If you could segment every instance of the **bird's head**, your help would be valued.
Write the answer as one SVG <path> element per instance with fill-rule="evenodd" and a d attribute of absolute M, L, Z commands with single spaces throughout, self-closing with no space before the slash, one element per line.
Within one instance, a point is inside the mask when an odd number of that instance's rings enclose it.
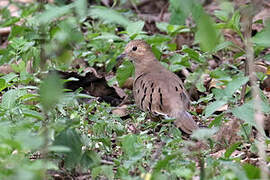
<path fill-rule="evenodd" d="M 131 60 L 136 64 L 145 63 L 145 62 L 154 60 L 155 58 L 151 50 L 151 48 L 145 41 L 141 40 L 132 40 L 127 44 L 123 53 L 119 56 L 118 56 L 117 60 L 121 59 L 125 57 L 127 57 Z"/>

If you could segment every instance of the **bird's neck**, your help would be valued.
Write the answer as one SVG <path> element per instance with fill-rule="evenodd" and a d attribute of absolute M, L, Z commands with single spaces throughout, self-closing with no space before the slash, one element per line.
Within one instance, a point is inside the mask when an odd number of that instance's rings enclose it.
<path fill-rule="evenodd" d="M 153 59 L 146 60 L 142 62 L 138 63 L 134 63 L 135 67 L 135 78 L 141 75 L 141 74 L 162 70 L 160 69 L 164 68 L 161 64 L 157 59 L 153 58 Z"/>

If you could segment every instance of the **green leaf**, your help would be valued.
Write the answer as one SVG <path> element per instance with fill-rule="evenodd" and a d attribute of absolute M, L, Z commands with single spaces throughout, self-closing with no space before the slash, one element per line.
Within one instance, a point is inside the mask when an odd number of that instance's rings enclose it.
<path fill-rule="evenodd" d="M 173 24 L 183 25 L 185 22 L 185 20 L 192 10 L 193 5 L 194 1 L 176 0 L 170 0 L 169 3 L 170 1 L 169 11 L 171 12 L 170 23 Z"/>
<path fill-rule="evenodd" d="M 20 18 L 18 17 L 13 17 L 15 16 L 11 17 L 7 20 L 2 23 L 1 21 L 0 24 L 1 22 L 0 27 L 6 27 L 11 26 L 18 22 L 19 20 L 20 22 Z"/>
<path fill-rule="evenodd" d="M 17 77 L 18 77 L 18 75 L 14 73 L 9 73 L 9 74 L 2 76 L 1 79 L 4 79 L 6 83 L 9 83 L 10 82 Z"/>
<path fill-rule="evenodd" d="M 97 166 L 100 165 L 100 158 L 96 152 L 87 150 L 87 151 L 83 153 L 81 160 L 81 163 L 79 163 L 83 166 L 81 167 L 88 168 L 92 169 L 92 168 Z"/>
<path fill-rule="evenodd" d="M 151 179 L 157 179 L 158 176 L 162 169 L 166 169 L 167 165 L 169 164 L 171 160 L 175 159 L 176 157 L 180 155 L 181 154 L 173 154 L 171 155 L 166 155 L 164 159 L 159 160 L 156 164 L 153 169 L 153 171 Z"/>
<path fill-rule="evenodd" d="M 86 17 L 87 13 L 87 1 L 85 0 L 77 0 L 73 3 L 75 3 L 75 7 L 76 13 L 81 17 L 79 18 L 83 18 Z"/>
<path fill-rule="evenodd" d="M 217 127 L 221 125 L 224 115 L 225 114 L 222 114 L 216 117 L 215 118 L 212 122 L 211 120 L 211 123 L 207 126 L 210 128 L 214 126 Z"/>
<path fill-rule="evenodd" d="M 248 80 L 248 77 L 239 77 L 235 79 L 231 81 L 230 81 L 224 90 L 226 96 L 231 97 L 236 90 L 237 90 L 243 85 L 248 82 L 249 78 Z"/>
<path fill-rule="evenodd" d="M 245 171 L 248 178 L 251 179 L 260 179 L 261 175 L 261 172 L 259 168 L 251 164 L 243 164 L 242 166 Z"/>
<path fill-rule="evenodd" d="M 91 173 L 92 178 L 95 179 L 100 175 L 105 175 L 108 179 L 112 180 L 114 178 L 113 167 L 114 166 L 110 166 L 105 165 L 101 166 L 100 166 L 93 169 Z"/>
<path fill-rule="evenodd" d="M 119 84 L 119 86 L 121 86 L 125 83 L 128 78 L 132 76 L 134 71 L 134 67 L 132 63 L 129 61 L 124 61 L 124 62 L 117 70 L 116 74 L 116 78 Z"/>
<path fill-rule="evenodd" d="M 233 3 L 229 2 L 228 2 L 224 1 L 226 2 L 221 2 L 219 8 L 220 6 L 221 10 L 218 10 L 214 11 L 215 16 L 216 16 L 221 20 L 225 22 L 229 21 L 229 18 L 234 11 L 234 7 Z"/>
<path fill-rule="evenodd" d="M 196 139 L 199 140 L 205 140 L 212 137 L 218 130 L 218 128 L 214 127 L 210 128 L 212 129 L 205 128 L 201 128 L 197 130 L 194 131 L 191 137 Z"/>
<path fill-rule="evenodd" d="M 42 120 L 44 119 L 44 116 L 40 113 L 36 111 L 26 108 L 23 108 L 22 111 L 23 114 L 28 117 L 32 117 L 37 119 Z"/>
<path fill-rule="evenodd" d="M 132 22 L 118 12 L 112 9 L 107 8 L 102 6 L 92 6 L 90 10 L 89 15 L 93 17 L 93 18 L 97 18 L 103 20 L 105 24 L 106 23 L 113 23 L 121 25 L 125 27 L 126 27 Z"/>
<path fill-rule="evenodd" d="M 238 142 L 233 144 L 228 148 L 227 148 L 225 153 L 224 156 L 225 158 L 229 158 L 234 151 L 238 148 L 241 143 L 242 142 Z"/>
<path fill-rule="evenodd" d="M 211 18 L 204 12 L 203 11 L 200 16 L 197 21 L 196 20 L 198 26 L 198 30 L 196 33 L 195 38 L 200 44 L 201 49 L 206 52 L 207 52 L 211 51 L 215 49 L 218 43 L 219 39 L 219 35 L 216 28 L 215 27 Z"/>
<path fill-rule="evenodd" d="M 185 20 L 187 16 L 188 15 L 184 13 L 181 7 L 181 5 L 178 0 L 170 0 L 169 12 L 171 13 L 170 20 L 170 24 L 174 24 L 181 25 L 185 24 Z"/>
<path fill-rule="evenodd" d="M 144 21 L 136 21 L 138 22 L 133 22 L 128 24 L 127 28 L 127 32 L 129 35 L 130 36 L 134 35 L 135 34 L 140 34 L 142 32 L 144 25 Z"/>
<path fill-rule="evenodd" d="M 5 80 L 1 78 L 0 81 L 0 92 L 7 87 L 6 81 Z"/>
<path fill-rule="evenodd" d="M 202 63 L 203 62 L 201 58 L 200 59 L 200 54 L 194 50 L 190 48 L 184 48 L 182 51 L 188 54 L 189 57 L 194 60 L 200 63 Z"/>
<path fill-rule="evenodd" d="M 12 89 L 8 91 L 2 96 L 2 101 L 1 106 L 6 109 L 10 109 L 14 107 L 15 107 L 16 103 L 15 103 L 18 99 L 28 93 L 27 92 L 26 90 L 16 89 Z"/>
<path fill-rule="evenodd" d="M 82 143 L 80 135 L 78 134 L 76 130 L 72 129 L 67 129 L 62 131 L 61 130 L 60 134 L 55 137 L 54 146 L 62 146 L 66 147 L 70 149 L 70 152 L 63 152 L 64 155 L 65 153 L 65 166 L 70 167 L 68 168 L 74 167 L 80 162 L 82 155 Z"/>
<path fill-rule="evenodd" d="M 239 107 L 237 107 L 233 109 L 232 110 L 233 115 L 247 123 L 252 126 L 255 126 L 256 128 L 256 125 L 254 121 L 254 112 L 253 103 L 251 102 L 249 102 Z"/>
<path fill-rule="evenodd" d="M 63 83 L 59 77 L 56 73 L 50 73 L 47 78 L 41 83 L 40 88 L 40 93 L 41 103 L 45 110 L 47 111 L 52 108 L 58 103 L 62 96 L 63 87 Z"/>
<path fill-rule="evenodd" d="M 69 147 L 58 145 L 53 145 L 55 146 L 51 146 L 47 149 L 50 151 L 57 152 L 70 152 L 71 151 Z"/>
<path fill-rule="evenodd" d="M 221 100 L 217 100 L 219 101 L 216 101 L 208 105 L 205 110 L 205 118 L 207 118 L 212 115 L 215 111 L 227 103 L 228 102 Z"/>
<path fill-rule="evenodd" d="M 270 24 L 261 31 L 256 34 L 252 39 L 253 43 L 255 43 L 255 44 L 266 48 L 269 47 L 270 47 Z"/>
<path fill-rule="evenodd" d="M 61 6 L 62 7 L 56 6 L 47 5 L 46 8 L 47 6 L 46 10 L 37 16 L 35 17 L 37 22 L 37 23 L 42 24 L 48 24 L 52 21 L 58 18 L 63 17 L 63 15 L 67 14 L 67 13 L 71 12 L 71 10 L 74 6 L 74 4 L 69 4 L 71 5 Z"/>
<path fill-rule="evenodd" d="M 213 52 L 216 52 L 224 49 L 234 45 L 231 41 L 225 41 L 219 44 L 214 48 Z"/>
<path fill-rule="evenodd" d="M 129 134 L 130 135 L 126 135 L 121 138 L 121 142 L 122 146 L 121 147 L 126 156 L 129 157 L 135 156 L 140 152 L 138 141 L 137 135 Z"/>
<path fill-rule="evenodd" d="M 109 40 L 122 40 L 119 36 L 115 36 L 117 35 L 111 33 L 104 32 L 99 36 L 92 39 L 96 40 L 98 39 Z"/>

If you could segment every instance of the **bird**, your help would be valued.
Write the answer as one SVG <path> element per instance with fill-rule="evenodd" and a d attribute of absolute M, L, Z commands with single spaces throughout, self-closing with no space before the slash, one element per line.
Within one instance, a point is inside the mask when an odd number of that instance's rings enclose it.
<path fill-rule="evenodd" d="M 191 115 L 188 111 L 190 104 L 190 99 L 188 94 L 184 87 L 183 83 L 179 77 L 175 74 L 164 67 L 156 58 L 151 49 L 151 46 L 147 44 L 144 40 L 132 40 L 126 45 L 122 54 L 117 57 L 117 61 L 118 60 L 125 58 L 125 57 L 132 61 L 135 67 L 135 76 L 133 84 L 133 93 L 136 105 L 142 110 L 149 113 L 153 116 L 163 116 L 175 119 L 174 122 L 175 126 L 183 131 L 188 134 L 192 134 L 198 127 L 196 123 Z"/>

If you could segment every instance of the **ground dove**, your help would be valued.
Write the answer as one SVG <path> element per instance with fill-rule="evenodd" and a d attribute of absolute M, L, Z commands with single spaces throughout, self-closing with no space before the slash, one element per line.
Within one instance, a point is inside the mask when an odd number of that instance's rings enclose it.
<path fill-rule="evenodd" d="M 127 57 L 132 60 L 135 66 L 135 77 L 133 85 L 133 92 L 135 101 L 138 107 L 144 111 L 152 113 L 150 115 L 159 116 L 159 115 L 166 116 L 171 118 L 175 118 L 174 124 L 186 133 L 191 134 L 197 127 L 197 125 L 190 114 L 186 111 L 189 107 L 189 97 L 184 87 L 182 82 L 179 77 L 175 74 L 166 69 L 155 57 L 151 50 L 150 46 L 142 40 L 132 40 L 127 44 L 123 53 L 117 59 L 122 59 L 123 57 Z"/>

